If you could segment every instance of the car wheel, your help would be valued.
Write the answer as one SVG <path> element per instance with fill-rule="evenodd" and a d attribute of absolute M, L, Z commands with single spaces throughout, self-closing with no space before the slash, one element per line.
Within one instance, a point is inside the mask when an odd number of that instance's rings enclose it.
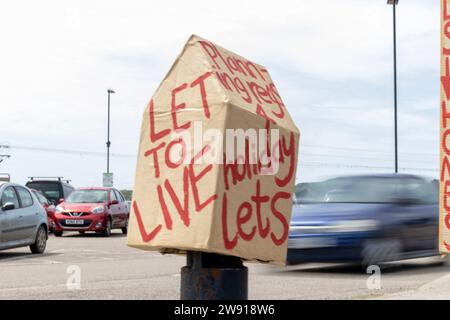
<path fill-rule="evenodd" d="M 103 234 L 103 236 L 107 237 L 111 236 L 111 232 L 112 226 L 111 219 L 108 218 L 106 226 L 102 234 Z"/>
<path fill-rule="evenodd" d="M 38 230 L 36 236 L 35 243 L 30 246 L 30 249 L 33 254 L 41 254 L 45 251 L 47 239 L 47 232 L 45 228 L 46 227 L 41 226 Z"/>
<path fill-rule="evenodd" d="M 400 259 L 403 248 L 400 240 L 392 239 L 388 240 L 376 240 L 368 241 L 364 246 L 362 252 L 362 265 L 365 269 L 370 266 L 375 265 L 381 267 L 385 267 L 386 262 L 392 262 Z"/>
<path fill-rule="evenodd" d="M 126 223 L 126 225 L 122 228 L 121 229 L 121 230 L 123 234 L 127 234 L 128 228 L 128 223 Z"/>
<path fill-rule="evenodd" d="M 63 231 L 60 231 L 54 230 L 53 233 L 55 237 L 61 237 L 63 235 Z"/>

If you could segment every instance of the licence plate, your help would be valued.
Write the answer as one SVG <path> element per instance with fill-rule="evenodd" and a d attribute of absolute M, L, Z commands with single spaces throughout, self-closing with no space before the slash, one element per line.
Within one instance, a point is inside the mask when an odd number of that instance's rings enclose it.
<path fill-rule="evenodd" d="M 82 225 L 84 224 L 84 220 L 67 220 L 65 221 L 67 225 Z"/>
<path fill-rule="evenodd" d="M 316 238 L 303 238 L 289 239 L 288 244 L 288 248 L 295 249 L 305 249 L 314 248 L 333 247 L 337 246 L 337 243 L 335 239 L 329 238 L 323 238 L 320 237 Z"/>

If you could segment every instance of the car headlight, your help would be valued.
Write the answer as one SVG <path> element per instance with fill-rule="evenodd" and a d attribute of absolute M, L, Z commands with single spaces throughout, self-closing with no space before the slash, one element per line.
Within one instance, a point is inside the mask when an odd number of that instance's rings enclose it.
<path fill-rule="evenodd" d="M 335 223 L 333 227 L 333 231 L 338 232 L 358 232 L 375 230 L 378 226 L 378 222 L 375 220 L 345 220 L 343 221 L 339 221 Z"/>
<path fill-rule="evenodd" d="M 104 213 L 105 210 L 103 206 L 98 206 L 100 207 L 97 207 L 91 210 L 92 213 L 97 214 Z"/>
<path fill-rule="evenodd" d="M 64 208 L 58 205 L 58 206 L 55 207 L 55 209 L 56 213 L 60 213 L 64 212 Z"/>

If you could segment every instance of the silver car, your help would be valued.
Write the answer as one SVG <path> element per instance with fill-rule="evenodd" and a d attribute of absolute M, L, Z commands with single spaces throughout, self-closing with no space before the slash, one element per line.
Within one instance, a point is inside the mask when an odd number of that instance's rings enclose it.
<path fill-rule="evenodd" d="M 45 250 L 48 237 L 48 220 L 46 212 L 33 193 L 27 188 L 17 184 L 5 182 L 0 182 L 0 250 L 26 246 L 29 246 L 32 253 L 37 254 L 42 254 Z"/>

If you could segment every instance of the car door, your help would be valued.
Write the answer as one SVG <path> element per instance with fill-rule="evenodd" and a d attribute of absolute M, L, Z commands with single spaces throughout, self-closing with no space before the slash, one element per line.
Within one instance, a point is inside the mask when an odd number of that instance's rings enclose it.
<path fill-rule="evenodd" d="M 20 205 L 18 196 L 13 186 L 9 186 L 4 189 L 1 195 L 1 207 L 7 203 L 13 203 L 16 208 L 11 210 L 5 211 L 1 211 L 2 229 L 2 247 L 8 247 L 13 245 L 21 239 L 20 230 Z"/>
<path fill-rule="evenodd" d="M 402 184 L 401 198 L 407 199 L 398 205 L 399 214 L 403 225 L 403 244 L 406 251 L 436 250 L 438 241 L 438 219 L 439 211 L 437 202 L 438 198 L 437 192 L 433 190 L 431 185 L 418 179 L 408 179 L 410 180 Z"/>
<path fill-rule="evenodd" d="M 122 194 L 117 190 L 115 190 L 116 196 L 119 202 L 119 206 L 120 226 L 122 227 L 126 226 L 127 221 L 128 217 L 128 206 Z"/>
<path fill-rule="evenodd" d="M 19 215 L 19 224 L 21 229 L 19 233 L 21 238 L 23 241 L 34 240 L 34 233 L 38 224 L 40 204 L 37 204 L 32 196 L 30 191 L 23 187 L 19 186 L 15 186 L 16 191 L 19 198 L 20 208 L 18 211 Z"/>
<path fill-rule="evenodd" d="M 112 226 L 115 228 L 119 226 L 120 226 L 120 211 L 119 206 L 120 208 L 120 203 L 113 204 L 114 201 L 118 202 L 118 200 L 116 194 L 112 188 L 110 191 L 110 208 L 112 219 Z"/>

